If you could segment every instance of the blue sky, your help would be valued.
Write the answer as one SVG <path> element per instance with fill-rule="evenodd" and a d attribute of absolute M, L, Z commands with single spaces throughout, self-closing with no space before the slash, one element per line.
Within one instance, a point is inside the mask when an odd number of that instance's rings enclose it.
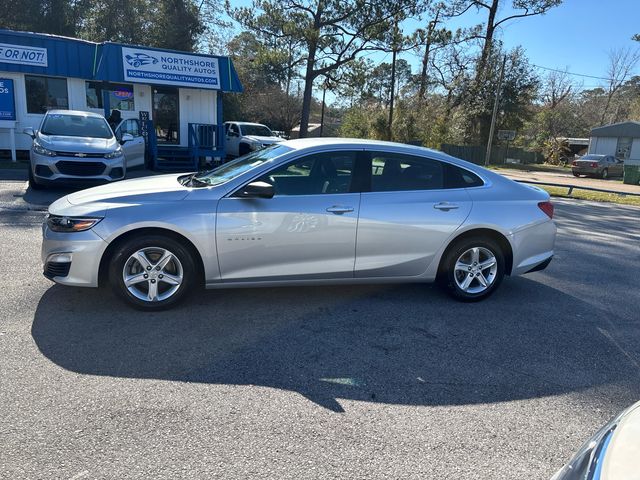
<path fill-rule="evenodd" d="M 640 48 L 640 42 L 631 41 L 632 34 L 640 33 L 640 0 L 564 0 L 560 6 L 552 9 L 544 15 L 512 20 L 502 25 L 498 35 L 508 49 L 520 45 L 524 48 L 531 63 L 549 68 L 566 69 L 571 72 L 602 77 L 606 77 L 608 51 L 617 48 Z M 486 18 L 486 10 L 472 9 L 462 16 L 448 23 L 448 28 L 467 27 L 484 22 Z M 428 19 L 421 22 L 414 20 L 408 21 L 403 25 L 405 35 L 427 23 Z M 406 53 L 401 56 L 412 64 L 414 73 L 418 71 L 420 60 L 417 55 Z M 575 77 L 577 81 L 582 81 L 584 88 L 592 88 L 599 85 L 599 81 L 595 79 Z M 503 18 L 511 13 L 511 1 L 503 0 L 504 5 L 497 18 Z M 369 56 L 373 61 L 390 61 L 390 55 L 376 53 Z M 235 0 L 232 5 L 248 5 L 248 0 Z M 635 72 L 640 74 L 640 65 Z"/>

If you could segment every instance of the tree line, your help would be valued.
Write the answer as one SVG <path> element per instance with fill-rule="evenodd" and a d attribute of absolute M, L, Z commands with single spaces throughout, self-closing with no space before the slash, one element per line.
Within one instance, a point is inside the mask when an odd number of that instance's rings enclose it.
<path fill-rule="evenodd" d="M 633 40 L 610 52 L 607 74 L 598 79 L 576 76 L 564 70 L 543 70 L 531 64 L 523 48 L 506 49 L 500 39 L 500 29 L 516 20 L 544 14 L 561 6 L 562 0 L 255 0 L 248 6 L 235 6 L 227 0 L 116 0 L 6 0 L 11 4 L 0 13 L 0 24 L 8 28 L 58 34 L 98 41 L 106 40 L 191 51 L 226 54 L 233 59 L 246 92 L 240 95 L 225 95 L 225 116 L 229 119 L 260 121 L 287 132 L 299 125 L 300 136 L 307 135 L 310 123 L 318 123 L 323 114 L 340 135 L 417 142 L 437 148 L 444 143 L 484 145 L 488 139 L 495 96 L 500 97 L 496 128 L 518 131 L 518 143 L 556 158 L 563 152 L 562 137 L 587 137 L 591 127 L 640 117 L 640 77 L 633 75 L 639 59 Z M 481 23 L 457 28 L 459 18 L 472 10 Z M 320 98 L 328 92 L 333 101 L 326 111 Z M 416 72 L 406 59 L 409 54 L 418 58 Z M 503 80 L 499 93 L 496 88 L 504 64 Z M 409 32 L 406 25 L 419 25 Z"/>

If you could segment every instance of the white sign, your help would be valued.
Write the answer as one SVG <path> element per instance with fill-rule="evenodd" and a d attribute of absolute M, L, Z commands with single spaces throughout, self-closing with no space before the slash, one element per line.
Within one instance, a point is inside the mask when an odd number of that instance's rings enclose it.
<path fill-rule="evenodd" d="M 46 67 L 48 66 L 47 53 L 47 49 L 43 48 L 0 43 L 0 63 L 10 63 Z"/>
<path fill-rule="evenodd" d="M 220 89 L 218 58 L 213 58 L 193 55 L 122 47 L 124 79 L 133 82 L 176 85 L 199 88 Z"/>

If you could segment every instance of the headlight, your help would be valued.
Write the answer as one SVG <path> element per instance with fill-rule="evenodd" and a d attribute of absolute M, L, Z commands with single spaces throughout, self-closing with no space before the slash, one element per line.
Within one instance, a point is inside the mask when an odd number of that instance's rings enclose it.
<path fill-rule="evenodd" d="M 38 154 L 46 156 L 55 157 L 57 153 L 53 151 L 46 148 L 42 146 L 36 141 L 34 141 L 33 146 L 33 151 Z"/>
<path fill-rule="evenodd" d="M 46 219 L 47 226 L 53 231 L 58 232 L 77 232 L 89 230 L 94 226 L 101 221 L 101 218 L 77 217 L 68 217 L 53 215 L 48 215 Z"/>
<path fill-rule="evenodd" d="M 118 147 L 115 151 L 108 153 L 104 155 L 104 158 L 108 159 L 112 159 L 121 157 L 123 155 L 123 151 L 121 147 Z"/>

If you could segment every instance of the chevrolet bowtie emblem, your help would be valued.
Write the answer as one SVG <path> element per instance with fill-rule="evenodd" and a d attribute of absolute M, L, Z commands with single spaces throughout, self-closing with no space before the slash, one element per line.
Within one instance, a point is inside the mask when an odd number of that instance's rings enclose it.
<path fill-rule="evenodd" d="M 75 156 L 78 157 L 83 158 L 87 156 L 87 154 L 83 153 L 76 153 Z"/>

